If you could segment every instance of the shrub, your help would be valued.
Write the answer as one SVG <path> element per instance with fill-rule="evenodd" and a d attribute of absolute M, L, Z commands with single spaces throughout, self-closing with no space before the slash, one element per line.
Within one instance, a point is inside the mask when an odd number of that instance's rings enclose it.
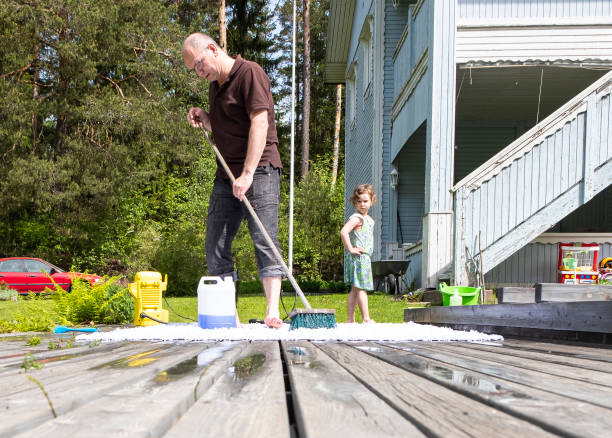
<path fill-rule="evenodd" d="M 237 294 L 263 294 L 263 286 L 260 280 L 242 280 L 237 282 Z"/>
<path fill-rule="evenodd" d="M 302 291 L 306 293 L 314 293 L 324 291 L 328 291 L 332 293 L 342 293 L 347 292 L 351 286 L 343 282 L 339 282 L 318 280 L 314 280 L 296 280 Z M 238 294 L 252 294 L 263 293 L 263 286 L 260 280 L 240 280 L 237 286 L 238 290 Z M 294 292 L 294 289 L 289 280 L 283 280 L 281 288 L 283 292 Z"/>
<path fill-rule="evenodd" d="M 350 284 L 342 282 L 337 282 L 331 281 L 329 282 L 328 283 L 328 290 L 332 293 L 347 293 L 350 289 Z"/>
<path fill-rule="evenodd" d="M 112 277 L 104 282 L 93 287 L 83 281 L 73 281 L 70 294 L 58 287 L 57 294 L 52 297 L 56 303 L 56 311 L 58 322 L 62 324 L 75 324 L 91 322 L 98 323 L 117 323 L 129 321 L 133 310 L 133 303 L 130 311 L 130 305 L 126 300 L 132 301 L 127 295 L 127 290 L 113 285 L 120 277 Z"/>
<path fill-rule="evenodd" d="M 106 291 L 106 301 L 100 315 L 101 322 L 108 324 L 123 324 L 131 322 L 133 320 L 134 310 L 134 302 L 127 288 L 123 288 L 116 284 L 111 284 Z"/>

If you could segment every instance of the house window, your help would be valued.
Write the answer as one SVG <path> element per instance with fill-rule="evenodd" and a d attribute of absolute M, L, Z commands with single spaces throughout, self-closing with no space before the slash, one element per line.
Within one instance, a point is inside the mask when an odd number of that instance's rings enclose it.
<path fill-rule="evenodd" d="M 363 69 L 362 73 L 363 77 L 363 91 L 365 97 L 368 94 L 371 86 L 373 62 L 372 63 L 373 53 L 372 29 L 373 23 L 372 16 L 368 16 L 365 21 L 360 36 L 360 42 L 362 47 L 363 57 Z"/>
<path fill-rule="evenodd" d="M 347 80 L 347 95 L 346 97 L 347 101 L 348 119 L 350 124 L 350 128 L 353 129 L 355 124 L 356 112 L 356 63 L 353 63 L 350 68 L 348 73 Z"/>

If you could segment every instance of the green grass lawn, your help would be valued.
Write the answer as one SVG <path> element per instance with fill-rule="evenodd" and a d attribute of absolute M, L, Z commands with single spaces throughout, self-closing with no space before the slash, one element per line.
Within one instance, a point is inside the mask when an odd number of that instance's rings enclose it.
<path fill-rule="evenodd" d="M 20 299 L 19 301 L 0 301 L 0 320 L 6 320 L 10 318 L 12 314 L 16 312 L 25 307 L 31 306 L 33 301 Z M 45 301 L 47 305 L 54 309 L 56 303 L 50 299 Z"/>
<path fill-rule="evenodd" d="M 377 322 L 399 323 L 403 322 L 404 309 L 409 306 L 403 301 L 396 301 L 393 297 L 380 293 L 369 294 L 369 302 L 370 316 Z M 336 309 L 336 322 L 346 322 L 347 316 L 347 294 L 307 295 L 309 302 L 313 308 L 327 308 Z M 240 296 L 238 302 L 238 310 L 241 323 L 247 323 L 249 319 L 264 319 L 266 303 L 263 295 Z M 170 322 L 189 322 L 175 315 L 177 313 L 190 318 L 197 319 L 197 297 L 169 297 L 167 299 L 170 306 L 176 313 L 169 309 L 170 317 Z M 282 296 L 287 311 L 292 311 L 294 300 L 294 296 Z M 357 309 L 356 314 L 356 321 L 361 322 L 361 315 Z M 285 317 L 285 312 L 281 305 L 280 309 L 281 317 Z M 298 297 L 296 307 L 303 307 Z M 167 308 L 165 301 L 163 306 Z"/>
<path fill-rule="evenodd" d="M 371 317 L 378 322 L 397 323 L 403 322 L 403 313 L 408 304 L 403 301 L 397 301 L 393 297 L 378 292 L 369 294 L 369 307 Z M 163 306 L 169 310 L 170 322 L 191 322 L 178 316 L 177 313 L 183 316 L 197 320 L 197 297 L 168 297 L 169 309 L 164 299 Z M 336 309 L 336 321 L 341 323 L 346 322 L 347 312 L 347 294 L 307 295 L 308 300 L 313 308 L 329 308 Z M 265 313 L 266 302 L 263 295 L 248 295 L 239 297 L 238 306 L 239 316 L 242 323 L 246 323 L 251 319 L 263 320 Z M 31 300 L 19 300 L 18 302 L 8 301 L 0 301 L 0 320 L 9 320 L 14 313 L 33 304 Z M 286 295 L 283 299 L 287 312 L 292 310 L 294 303 L 294 296 Z M 50 299 L 45 301 L 45 306 L 55 306 L 55 302 Z M 357 308 L 356 313 L 356 321 L 361 322 L 361 314 Z M 297 307 L 304 307 L 298 298 L 296 302 Z M 281 305 L 280 312 L 284 318 L 286 314 Z"/>

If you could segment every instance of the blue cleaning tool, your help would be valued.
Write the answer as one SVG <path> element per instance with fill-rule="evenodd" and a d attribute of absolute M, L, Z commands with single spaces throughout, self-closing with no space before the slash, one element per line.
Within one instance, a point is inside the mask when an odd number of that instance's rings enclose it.
<path fill-rule="evenodd" d="M 96 332 L 99 330 L 98 329 L 94 327 L 88 328 L 74 328 L 63 326 L 56 326 L 54 330 L 54 333 L 58 333 L 75 332 Z"/>

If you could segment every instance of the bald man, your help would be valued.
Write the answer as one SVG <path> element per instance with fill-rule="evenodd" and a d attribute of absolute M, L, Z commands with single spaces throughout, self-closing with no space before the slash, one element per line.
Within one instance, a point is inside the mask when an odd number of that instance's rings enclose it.
<path fill-rule="evenodd" d="M 264 322 L 268 327 L 279 328 L 282 324 L 279 314 L 279 298 L 284 270 L 242 202 L 244 196 L 248 199 L 279 251 L 278 234 L 278 211 L 280 195 L 280 170 L 282 166 L 279 155 L 274 113 L 274 105 L 268 76 L 258 64 L 245 60 L 239 56 L 233 58 L 226 54 L 210 36 L 202 33 L 195 33 L 188 36 L 184 42 L 182 52 L 185 65 L 200 77 L 209 81 L 209 112 L 197 107 L 189 109 L 187 118 L 192 127 L 202 127 L 212 132 L 219 150 L 236 179 L 233 184 L 218 163 L 209 205 L 206 238 L 206 255 L 208 269 L 211 275 L 237 279 L 231 251 L 232 242 L 243 219 L 247 218 L 249 230 L 255 247 L 258 275 L 263 284 L 267 304 Z"/>

